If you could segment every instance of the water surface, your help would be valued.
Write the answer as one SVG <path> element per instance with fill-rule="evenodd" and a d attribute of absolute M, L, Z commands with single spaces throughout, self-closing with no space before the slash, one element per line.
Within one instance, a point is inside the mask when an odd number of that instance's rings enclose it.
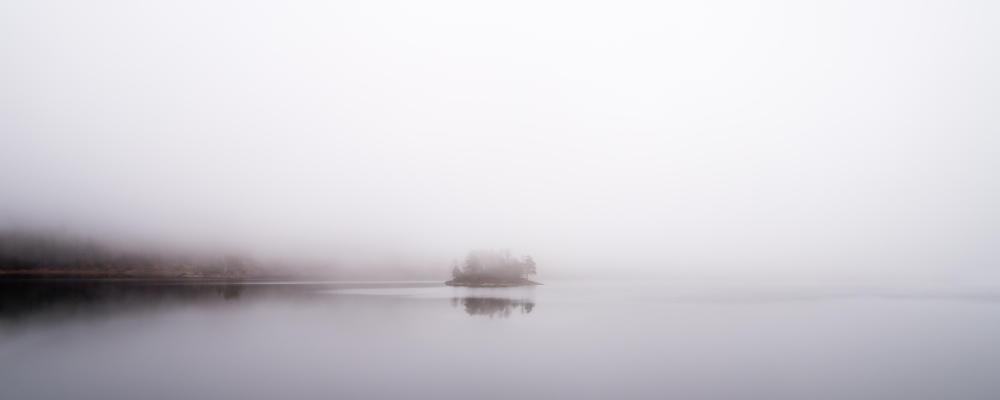
<path fill-rule="evenodd" d="M 683 284 L 667 282 L 556 282 L 536 288 L 476 289 L 446 287 L 437 282 L 345 283 L 257 283 L 0 282 L 0 399 L 260 399 L 483 398 L 510 399 L 595 398 L 666 399 L 1000 399 L 1000 290 L 989 287 L 899 287 Z"/>

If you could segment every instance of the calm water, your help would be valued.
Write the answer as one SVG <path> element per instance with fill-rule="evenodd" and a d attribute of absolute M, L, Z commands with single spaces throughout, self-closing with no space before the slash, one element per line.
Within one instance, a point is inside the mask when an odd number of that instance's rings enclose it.
<path fill-rule="evenodd" d="M 1000 291 L 996 288 L 904 288 L 801 286 L 753 286 L 659 283 L 554 283 L 536 288 L 478 290 L 445 287 L 437 283 L 371 283 L 201 284 L 0 282 L 0 399 L 369 399 L 373 398 L 626 399 L 1000 399 Z"/>

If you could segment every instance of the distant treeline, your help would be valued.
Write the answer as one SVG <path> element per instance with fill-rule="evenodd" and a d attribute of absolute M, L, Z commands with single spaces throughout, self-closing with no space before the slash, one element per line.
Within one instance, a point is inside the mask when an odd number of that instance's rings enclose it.
<path fill-rule="evenodd" d="M 250 260 L 238 256 L 196 257 L 160 254 L 152 252 L 132 251 L 118 251 L 87 238 L 81 238 L 68 235 L 19 230 L 0 231 L 0 274 L 6 275 L 43 276 L 131 277 L 194 277 L 239 278 L 254 274 L 258 269 Z"/>

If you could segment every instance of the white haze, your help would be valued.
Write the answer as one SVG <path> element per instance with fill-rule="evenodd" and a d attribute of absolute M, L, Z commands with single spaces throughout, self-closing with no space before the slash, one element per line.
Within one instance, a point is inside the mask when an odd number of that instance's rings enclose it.
<path fill-rule="evenodd" d="M 505 248 L 535 256 L 543 275 L 758 280 L 884 280 L 997 281 L 1000 256 L 1000 3 L 992 1 L 505 1 L 85 1 L 13 0 L 0 3 L 0 214 L 3 225 L 63 227 L 101 237 L 238 247 L 265 256 L 386 262 L 447 272 L 447 262 L 474 248 Z"/>

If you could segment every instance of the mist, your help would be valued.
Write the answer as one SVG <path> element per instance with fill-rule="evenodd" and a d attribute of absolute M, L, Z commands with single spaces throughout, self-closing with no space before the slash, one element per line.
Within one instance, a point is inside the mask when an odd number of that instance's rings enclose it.
<path fill-rule="evenodd" d="M 244 252 L 260 258 L 448 272 L 449 262 L 476 248 L 507 248 L 535 257 L 544 277 L 792 281 L 869 281 L 1000 282 L 1000 212 L 1000 112 L 999 3 L 986 1 L 870 2 L 729 1 L 625 2 L 518 1 L 490 4 L 449 1 L 130 2 L 8 1 L 0 6 L 0 217 L 1 227 L 63 230 L 104 240 Z"/>

